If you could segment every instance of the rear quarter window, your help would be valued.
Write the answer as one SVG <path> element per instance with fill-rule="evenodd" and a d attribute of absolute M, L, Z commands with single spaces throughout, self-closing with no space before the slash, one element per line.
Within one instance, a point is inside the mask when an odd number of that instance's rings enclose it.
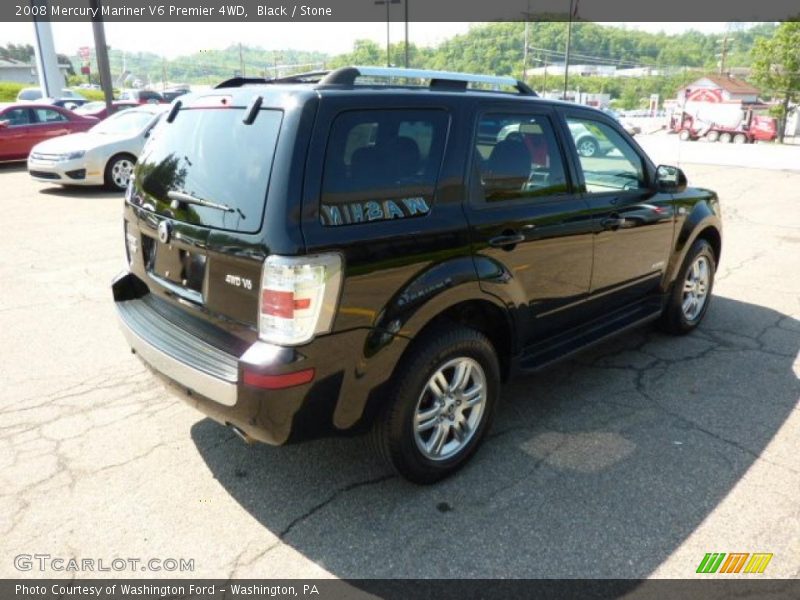
<path fill-rule="evenodd" d="M 444 152 L 450 116 L 443 110 L 368 110 L 342 112 L 333 123 L 326 151 L 320 209 L 320 221 L 327 227 L 424 216 L 430 212 Z"/>

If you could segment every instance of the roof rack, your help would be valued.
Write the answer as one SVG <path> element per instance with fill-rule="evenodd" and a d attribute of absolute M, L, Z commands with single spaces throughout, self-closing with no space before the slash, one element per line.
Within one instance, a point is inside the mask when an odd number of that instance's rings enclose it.
<path fill-rule="evenodd" d="M 526 83 L 509 76 L 493 76 L 443 71 L 386 67 L 362 66 L 343 67 L 330 72 L 319 81 L 320 85 L 336 85 L 353 86 L 359 77 L 377 78 L 425 79 L 430 80 L 430 87 L 454 90 L 466 90 L 470 83 L 491 86 L 495 88 L 510 87 L 516 90 L 521 95 L 537 95 Z"/>
<path fill-rule="evenodd" d="M 467 90 L 470 83 L 488 86 L 499 92 L 501 87 L 514 88 L 519 95 L 537 96 L 536 92 L 523 82 L 509 76 L 494 76 L 444 71 L 367 66 L 356 67 L 344 67 L 331 71 L 326 70 L 312 71 L 272 79 L 235 77 L 224 81 L 217 85 L 214 89 L 238 87 L 250 84 L 313 83 L 325 86 L 354 86 L 358 78 L 385 79 L 421 79 L 430 81 L 429 88 L 434 89 L 457 90 Z"/>
<path fill-rule="evenodd" d="M 250 84 L 267 83 L 268 80 L 261 78 L 255 78 L 235 77 L 224 81 L 216 85 L 214 89 L 228 88 L 237 87 L 241 87 L 245 85 Z"/>
<path fill-rule="evenodd" d="M 318 82 L 324 77 L 330 73 L 329 69 L 320 71 L 314 71 L 299 73 L 287 76 L 265 79 L 267 78 L 254 77 L 250 78 L 246 77 L 235 77 L 224 81 L 216 85 L 215 89 L 239 87 L 252 84 L 291 83 L 314 83 Z"/>

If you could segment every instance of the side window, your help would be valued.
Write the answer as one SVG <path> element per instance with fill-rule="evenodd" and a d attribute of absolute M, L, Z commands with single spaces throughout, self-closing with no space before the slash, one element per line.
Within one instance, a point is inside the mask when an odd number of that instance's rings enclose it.
<path fill-rule="evenodd" d="M 8 127 L 24 126 L 30 124 L 31 121 L 29 109 L 18 108 L 10 110 L 3 114 L 0 120 L 8 121 Z"/>
<path fill-rule="evenodd" d="M 66 121 L 68 120 L 64 115 L 59 112 L 55 110 L 43 108 L 34 109 L 37 119 L 38 123 L 50 123 Z"/>
<path fill-rule="evenodd" d="M 446 141 L 449 118 L 446 112 L 441 110 L 366 110 L 343 112 L 334 121 L 327 145 L 323 175 L 320 217 L 323 225 L 334 226 L 428 215 L 432 203 Z"/>
<path fill-rule="evenodd" d="M 509 200 L 521 200 L 563 194 L 568 190 L 564 167 L 551 121 L 545 116 L 506 114 L 483 114 L 479 120 L 474 154 L 485 202 L 493 202 Z"/>
<path fill-rule="evenodd" d="M 588 193 L 598 193 L 640 189 L 647 187 L 642 158 L 632 146 L 613 128 L 602 122 L 589 119 L 582 119 L 567 117 L 567 125 L 575 143 Z"/>

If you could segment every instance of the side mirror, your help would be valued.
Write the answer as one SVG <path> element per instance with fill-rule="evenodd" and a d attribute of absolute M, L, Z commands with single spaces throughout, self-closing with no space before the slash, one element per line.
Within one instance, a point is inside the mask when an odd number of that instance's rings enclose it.
<path fill-rule="evenodd" d="M 8 127 L 9 127 L 9 121 L 7 120 L 0 120 L 0 129 L 4 129 Z"/>
<path fill-rule="evenodd" d="M 669 193 L 682 193 L 687 187 L 687 178 L 683 171 L 677 167 L 666 165 L 659 165 L 656 170 L 655 183 L 658 191 Z"/>

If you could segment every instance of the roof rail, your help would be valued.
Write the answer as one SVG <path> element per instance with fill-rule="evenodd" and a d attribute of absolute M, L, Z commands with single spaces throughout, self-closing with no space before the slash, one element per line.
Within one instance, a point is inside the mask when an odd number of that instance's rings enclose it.
<path fill-rule="evenodd" d="M 266 79 L 259 77 L 236 77 L 223 81 L 215 86 L 215 89 L 238 87 L 251 84 L 290 83 L 315 83 L 319 81 L 329 73 L 329 70 L 304 72 L 286 76 Z"/>
<path fill-rule="evenodd" d="M 330 73 L 330 70 L 320 70 L 318 71 L 313 71 L 298 73 L 281 77 L 273 78 L 268 80 L 269 83 L 314 83 L 318 82 Z"/>
<path fill-rule="evenodd" d="M 241 87 L 248 84 L 267 83 L 268 80 L 261 78 L 255 78 L 235 77 L 224 81 L 216 85 L 214 89 Z"/>
<path fill-rule="evenodd" d="M 343 67 L 330 72 L 320 80 L 320 85 L 338 85 L 353 86 L 358 77 L 380 78 L 429 79 L 431 88 L 455 89 L 466 90 L 470 83 L 488 85 L 498 88 L 502 86 L 515 88 L 520 95 L 537 95 L 526 83 L 509 76 L 493 76 L 443 71 L 386 67 L 362 66 Z"/>

